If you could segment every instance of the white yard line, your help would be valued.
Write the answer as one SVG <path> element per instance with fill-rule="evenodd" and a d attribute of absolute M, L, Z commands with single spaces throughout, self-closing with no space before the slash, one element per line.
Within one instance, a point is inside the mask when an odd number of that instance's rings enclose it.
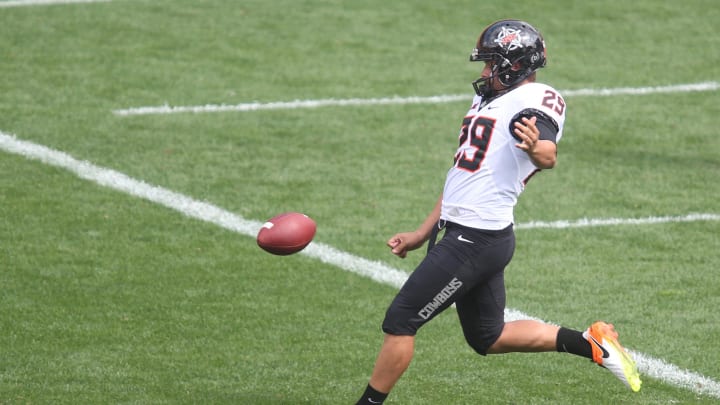
<path fill-rule="evenodd" d="M 223 228 L 254 238 L 264 222 L 245 219 L 207 202 L 198 201 L 179 193 L 134 179 L 122 173 L 95 165 L 89 162 L 78 160 L 68 154 L 31 142 L 18 139 L 13 135 L 0 131 L 0 149 L 13 154 L 19 155 L 70 171 L 81 178 L 112 189 L 159 204 L 190 217 L 218 225 Z M 301 254 L 393 287 L 399 288 L 407 278 L 406 273 L 380 262 L 358 257 L 325 244 L 312 242 Z M 683 369 L 659 359 L 632 350 L 641 373 L 669 384 L 687 389 L 695 393 L 720 398 L 720 383 L 699 373 Z M 715 221 L 719 219 L 717 214 L 696 214 L 683 219 L 687 221 Z M 538 319 L 513 309 L 506 309 L 506 320 L 527 319 Z M 602 220 L 583 220 L 588 222 L 587 226 L 612 225 Z M 661 218 L 642 224 L 669 222 L 678 217 L 658 217 Z M 537 228 L 544 223 L 536 222 L 530 228 Z M 638 223 L 631 219 L 625 223 Z M 592 221 L 601 221 L 594 225 Z M 553 224 L 550 228 L 559 228 Z"/>
<path fill-rule="evenodd" d="M 655 217 L 633 218 L 585 218 L 571 221 L 565 220 L 548 222 L 544 221 L 532 221 L 516 225 L 515 229 L 552 228 L 572 228 L 622 225 L 642 225 L 675 222 L 714 221 L 720 220 L 720 214 L 704 213 L 695 213 L 679 216 L 665 216 Z"/>
<path fill-rule="evenodd" d="M 444 95 L 424 97 L 405 97 L 333 99 L 301 100 L 260 103 L 260 102 L 233 104 L 211 104 L 191 106 L 174 106 L 166 105 L 158 106 L 136 107 L 113 110 L 114 114 L 120 116 L 164 114 L 187 113 L 238 112 L 265 110 L 313 108 L 335 106 L 362 106 L 400 104 L 435 104 L 459 101 L 471 101 L 473 96 L 469 93 L 464 95 Z M 720 83 L 714 82 L 648 87 L 591 89 L 564 90 L 560 92 L 566 97 L 577 96 L 606 96 L 629 95 L 641 95 L 661 93 L 678 93 L 704 91 L 714 91 L 720 89 Z"/>
<path fill-rule="evenodd" d="M 50 5 L 70 4 L 81 3 L 87 3 L 108 2 L 112 0 L 18 0 L 16 1 L 0 1 L 0 8 L 11 7 L 29 6 Z"/>

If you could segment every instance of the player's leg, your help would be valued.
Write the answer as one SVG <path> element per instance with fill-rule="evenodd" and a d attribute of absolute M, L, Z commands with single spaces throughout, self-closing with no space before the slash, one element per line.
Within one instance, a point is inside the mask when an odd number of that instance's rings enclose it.
<path fill-rule="evenodd" d="M 381 349 L 377 358 L 369 384 L 378 391 L 384 393 L 389 393 L 393 387 L 408 367 L 412 359 L 414 350 L 414 336 L 407 336 L 386 334 Z"/>
<path fill-rule="evenodd" d="M 472 262 L 471 273 L 460 275 L 461 279 L 475 278 L 475 282 L 470 290 L 460 298 L 456 302 L 458 316 L 467 342 L 476 352 L 483 355 L 487 354 L 490 347 L 498 340 L 504 329 L 504 313 L 506 301 L 504 278 L 504 269 L 511 259 L 515 248 L 515 240 L 513 231 L 511 227 L 501 231 L 474 231 L 473 233 L 463 230 L 464 239 L 470 238 L 475 242 L 473 251 L 469 252 Z"/>
<path fill-rule="evenodd" d="M 496 354 L 512 352 L 536 352 L 555 351 L 557 348 L 557 337 L 560 327 L 533 320 L 516 320 L 505 324 L 501 334 L 496 341 L 488 350 L 488 354 Z"/>
<path fill-rule="evenodd" d="M 501 231 L 484 231 L 460 229 L 465 239 L 470 238 L 474 241 L 473 250 L 466 253 L 472 258 L 471 274 L 458 273 L 458 277 L 463 280 L 476 279 L 473 287 L 456 302 L 458 314 L 467 343 L 477 352 L 482 355 L 499 353 L 518 352 L 566 351 L 591 358 L 591 348 L 580 332 L 570 330 L 532 320 L 523 320 L 504 323 L 504 313 L 506 301 L 504 278 L 504 269 L 511 259 L 515 245 L 515 241 L 512 227 Z"/>
<path fill-rule="evenodd" d="M 635 391 L 640 390 L 641 380 L 634 361 L 617 340 L 618 335 L 613 326 L 602 322 L 596 322 L 584 332 L 548 324 L 534 320 L 521 320 L 503 323 L 501 307 L 504 307 L 505 298 L 502 278 L 497 277 L 476 288 L 457 302 L 458 312 L 466 339 L 470 345 L 480 354 L 496 354 L 512 352 L 544 352 L 551 351 L 566 352 L 590 359 L 597 364 L 609 370 L 628 387 Z"/>
<path fill-rule="evenodd" d="M 596 322 L 584 333 L 532 320 L 522 320 L 507 323 L 497 342 L 490 347 L 488 353 L 526 352 L 557 351 L 575 354 L 592 359 L 595 363 L 609 370 L 628 387 L 635 391 L 639 391 L 641 386 L 641 380 L 634 361 L 627 351 L 621 346 L 617 339 L 618 335 L 613 326 L 602 322 Z"/>
<path fill-rule="evenodd" d="M 563 334 L 560 327 L 533 320 L 519 320 L 505 323 L 504 314 L 506 299 L 503 271 L 476 287 L 457 302 L 458 315 L 468 344 L 481 355 L 514 352 L 538 352 L 559 350 L 563 351 L 575 352 L 577 346 L 581 345 L 581 351 L 586 357 L 591 358 L 591 348 L 580 332 L 570 331 L 563 328 Z M 559 336 L 563 339 L 564 346 L 558 346 Z M 557 347 L 566 348 L 561 350 Z"/>
<path fill-rule="evenodd" d="M 456 296 L 461 294 L 462 283 L 447 270 L 461 266 L 463 261 L 443 247 L 441 241 L 425 258 L 411 275 L 396 296 L 387 311 L 382 327 L 385 337 L 374 366 L 370 381 L 358 404 L 381 403 L 400 378 L 412 360 L 414 348 L 414 336 L 419 328 L 452 305 Z"/>
<path fill-rule="evenodd" d="M 457 312 L 468 344 L 477 352 L 482 355 L 512 352 L 525 352 L 562 351 L 592 358 L 591 348 L 581 332 L 571 330 L 533 320 L 521 320 L 504 323 L 504 313 L 506 301 L 504 279 L 502 271 L 484 283 L 478 285 L 461 299 L 457 301 Z"/>
<path fill-rule="evenodd" d="M 504 323 L 502 321 L 505 299 L 503 278 L 499 276 L 490 280 L 485 284 L 476 286 L 474 290 L 457 302 L 458 312 L 466 339 L 470 345 L 480 354 L 496 354 L 512 352 L 544 352 L 551 351 L 566 352 L 591 359 L 597 364 L 609 370 L 626 385 L 634 391 L 638 391 L 642 383 L 634 361 L 617 340 L 618 335 L 613 326 L 602 322 L 596 322 L 586 332 L 582 332 L 533 320 L 521 320 Z"/>
<path fill-rule="evenodd" d="M 504 317 L 505 301 L 504 273 L 500 272 L 485 282 L 474 287 L 471 291 L 456 302 L 457 312 L 466 341 L 471 348 L 481 355 L 487 355 L 492 345 L 497 342 L 505 327 Z"/>
<path fill-rule="evenodd" d="M 533 352 L 552 351 L 556 350 L 559 327 L 532 320 L 522 320 L 504 323 L 505 295 L 504 274 L 500 273 L 484 283 L 479 285 L 457 302 L 458 315 L 468 344 L 477 352 L 482 355 L 512 352 Z M 591 349 L 579 333 L 579 338 L 587 347 L 589 355 Z"/>

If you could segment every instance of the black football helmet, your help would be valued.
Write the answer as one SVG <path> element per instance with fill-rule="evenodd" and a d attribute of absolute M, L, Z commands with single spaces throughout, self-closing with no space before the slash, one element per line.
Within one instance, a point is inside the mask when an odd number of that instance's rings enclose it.
<path fill-rule="evenodd" d="M 492 72 L 489 78 L 480 78 L 472 83 L 476 93 L 486 99 L 491 98 L 511 88 L 525 79 L 538 69 L 544 67 L 546 63 L 546 54 L 544 41 L 540 32 L 528 23 L 520 20 L 501 20 L 490 25 L 482 32 L 470 57 L 470 61 L 492 62 Z M 492 80 L 495 76 L 506 90 L 493 90 Z"/>

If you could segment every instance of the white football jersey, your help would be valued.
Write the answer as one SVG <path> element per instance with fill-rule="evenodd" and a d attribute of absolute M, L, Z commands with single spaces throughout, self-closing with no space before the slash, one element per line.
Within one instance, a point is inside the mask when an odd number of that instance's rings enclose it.
<path fill-rule="evenodd" d="M 511 122 L 516 115 L 526 109 L 538 110 L 552 118 L 558 126 L 557 143 L 562 136 L 566 105 L 559 92 L 549 86 L 539 83 L 529 83 L 518 87 L 482 106 L 482 97 L 475 96 L 472 106 L 464 118 L 459 137 L 459 146 L 456 152 L 454 165 L 448 172 L 444 188 L 441 215 L 441 219 L 473 228 L 495 230 L 504 228 L 514 222 L 514 207 L 529 178 L 539 170 L 532 162 L 526 152 L 514 146 L 519 142 L 510 130 Z"/>

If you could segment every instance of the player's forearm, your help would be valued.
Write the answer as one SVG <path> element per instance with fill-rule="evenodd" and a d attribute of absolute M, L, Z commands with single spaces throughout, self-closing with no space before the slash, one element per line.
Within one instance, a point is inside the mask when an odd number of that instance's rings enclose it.
<path fill-rule="evenodd" d="M 540 169 L 550 169 L 554 167 L 556 163 L 557 152 L 556 145 L 550 141 L 539 141 L 535 146 L 533 150 L 527 152 L 534 165 Z"/>

